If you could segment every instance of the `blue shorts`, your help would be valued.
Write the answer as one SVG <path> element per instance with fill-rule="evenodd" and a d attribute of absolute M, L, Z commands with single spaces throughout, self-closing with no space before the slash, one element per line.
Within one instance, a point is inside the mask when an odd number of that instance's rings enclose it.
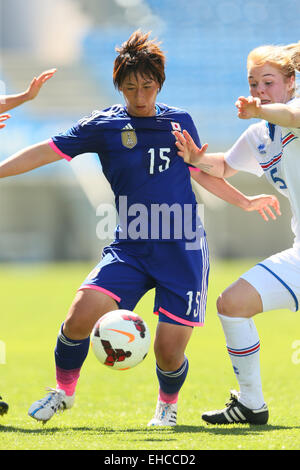
<path fill-rule="evenodd" d="M 119 304 L 119 308 L 126 309 L 133 311 L 138 302 L 146 292 L 153 288 L 155 289 L 155 298 L 154 313 L 160 316 L 158 320 L 162 321 L 190 326 L 203 326 L 205 317 L 209 268 L 209 258 L 206 238 L 202 237 L 200 245 L 200 249 L 187 251 L 185 241 L 161 241 L 115 242 L 104 248 L 101 261 L 92 271 L 85 280 L 79 289 L 94 289 L 105 293 L 114 299 Z"/>

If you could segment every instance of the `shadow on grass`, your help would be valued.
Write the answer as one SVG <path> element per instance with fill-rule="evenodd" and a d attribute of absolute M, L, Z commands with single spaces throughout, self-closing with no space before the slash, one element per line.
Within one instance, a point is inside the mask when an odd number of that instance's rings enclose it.
<path fill-rule="evenodd" d="M 300 426 L 261 425 L 263 426 L 247 425 L 215 426 L 203 425 L 205 426 L 198 426 L 178 425 L 175 427 L 161 428 L 154 427 L 126 428 L 120 429 L 116 428 L 80 426 L 78 427 L 71 426 L 53 427 L 47 427 L 47 425 L 42 425 L 36 428 L 25 428 L 14 426 L 8 426 L 0 424 L 0 433 L 10 433 L 33 434 L 39 434 L 43 435 L 59 433 L 74 432 L 78 431 L 78 432 L 98 434 L 105 434 L 142 433 L 144 436 L 147 431 L 150 440 L 159 440 L 158 433 L 168 434 L 171 438 L 172 435 L 181 434 L 205 433 L 217 435 L 253 435 L 268 432 L 280 431 L 285 430 L 300 429 Z"/>
<path fill-rule="evenodd" d="M 273 425 L 269 424 L 265 425 L 243 425 L 236 424 L 232 425 L 215 425 L 193 426 L 179 425 L 174 428 L 174 433 L 197 433 L 202 432 L 210 434 L 219 435 L 251 435 L 260 434 L 266 432 L 280 431 L 285 430 L 300 429 L 300 426 L 289 426 Z"/>

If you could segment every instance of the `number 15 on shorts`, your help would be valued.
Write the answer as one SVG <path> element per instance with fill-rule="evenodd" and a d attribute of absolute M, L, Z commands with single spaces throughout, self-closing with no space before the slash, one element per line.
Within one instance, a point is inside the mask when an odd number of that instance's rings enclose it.
<path fill-rule="evenodd" d="M 185 315 L 188 316 L 192 314 L 194 318 L 198 317 L 198 316 L 200 312 L 200 295 L 201 295 L 200 291 L 188 291 L 186 294 L 188 298 L 188 308 Z"/>

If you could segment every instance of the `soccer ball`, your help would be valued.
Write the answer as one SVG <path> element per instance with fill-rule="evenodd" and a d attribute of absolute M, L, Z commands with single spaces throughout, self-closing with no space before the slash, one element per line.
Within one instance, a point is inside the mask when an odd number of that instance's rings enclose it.
<path fill-rule="evenodd" d="M 92 348 L 97 359 L 103 364 L 115 370 L 126 370 L 134 367 L 144 360 L 149 350 L 150 344 L 150 333 L 146 324 L 142 318 L 136 314 L 127 310 L 122 309 L 109 312 L 103 316 L 96 322 L 91 335 L 91 342 Z"/>

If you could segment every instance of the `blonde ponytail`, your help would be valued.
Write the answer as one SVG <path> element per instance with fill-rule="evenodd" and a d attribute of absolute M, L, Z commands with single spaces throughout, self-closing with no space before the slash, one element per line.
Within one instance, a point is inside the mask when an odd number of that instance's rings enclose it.
<path fill-rule="evenodd" d="M 295 71 L 300 72 L 300 40 L 299 42 L 287 45 L 288 46 L 283 46 L 283 50 L 288 53 L 288 54 L 293 65 Z"/>

